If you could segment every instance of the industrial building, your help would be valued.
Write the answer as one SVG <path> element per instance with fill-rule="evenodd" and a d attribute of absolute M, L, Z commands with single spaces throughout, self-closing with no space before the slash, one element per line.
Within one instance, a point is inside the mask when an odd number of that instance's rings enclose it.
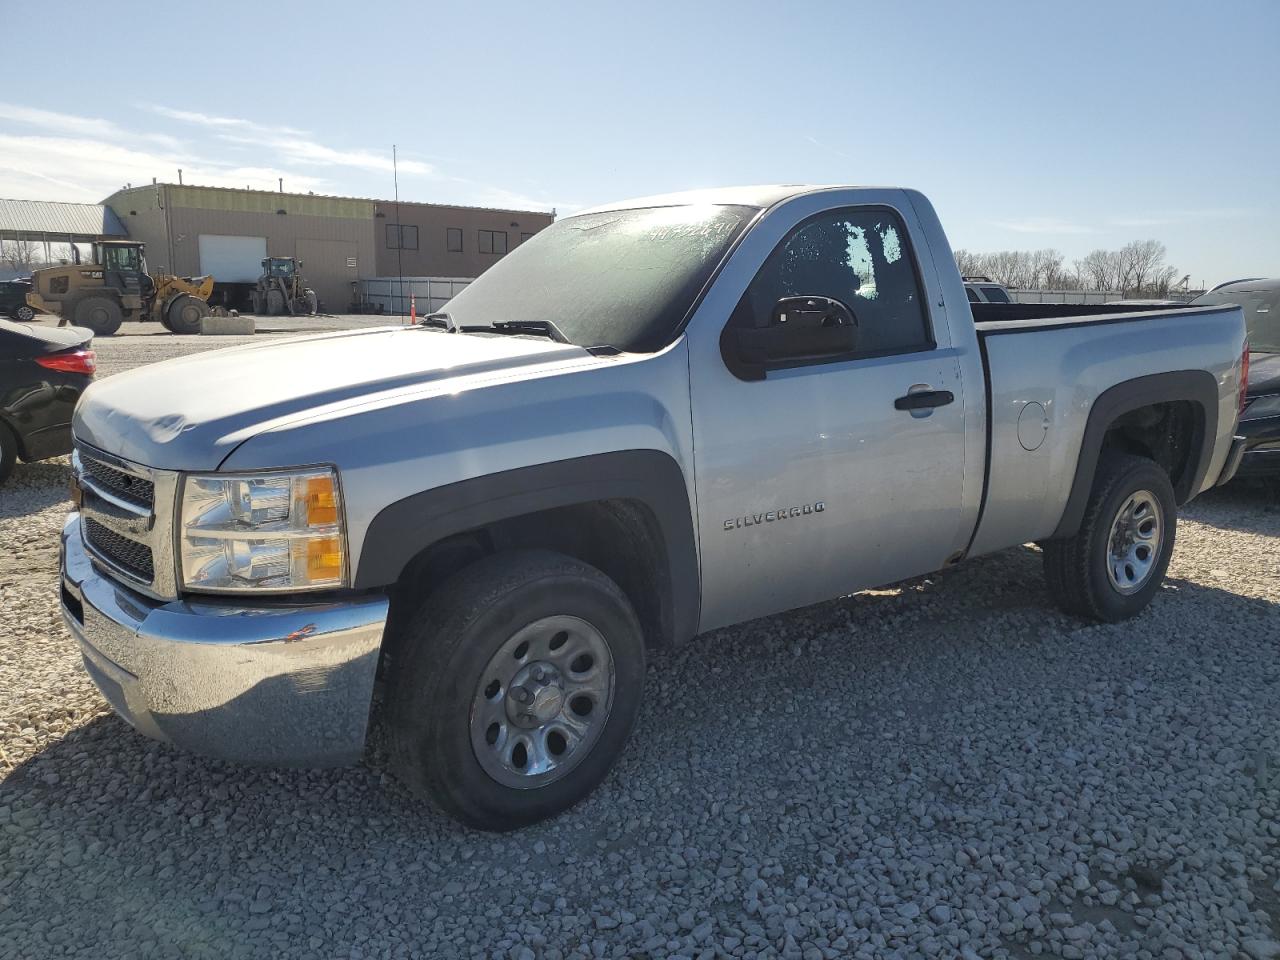
<path fill-rule="evenodd" d="M 323 310 L 342 313 L 364 298 L 362 281 L 385 281 L 389 278 L 443 278 L 459 282 L 475 278 L 503 255 L 554 221 L 554 212 L 522 211 L 176 184 L 156 183 L 119 191 L 103 201 L 133 239 L 145 242 L 150 269 L 185 276 L 212 275 L 216 282 L 213 301 L 244 308 L 243 298 L 260 273 L 260 261 L 267 256 L 301 258 L 308 286 L 316 290 Z"/>

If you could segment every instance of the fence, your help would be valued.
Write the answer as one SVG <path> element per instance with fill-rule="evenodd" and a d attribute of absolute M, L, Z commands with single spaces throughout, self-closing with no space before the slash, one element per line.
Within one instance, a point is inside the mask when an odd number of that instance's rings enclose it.
<path fill-rule="evenodd" d="M 409 315 L 411 296 L 415 301 L 417 316 L 440 310 L 454 296 L 471 282 L 471 278 L 408 277 L 380 277 L 362 279 L 360 282 L 365 303 L 382 307 L 382 312 L 394 315 Z"/>
<path fill-rule="evenodd" d="M 1123 293 L 1119 291 L 1025 289 L 1024 289 L 1010 290 L 1013 301 L 1019 303 L 1100 304 L 1123 298 Z"/>

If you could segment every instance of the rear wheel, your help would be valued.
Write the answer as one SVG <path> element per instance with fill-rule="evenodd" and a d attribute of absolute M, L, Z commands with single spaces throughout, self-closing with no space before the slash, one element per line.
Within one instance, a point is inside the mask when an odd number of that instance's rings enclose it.
<path fill-rule="evenodd" d="M 569 557 L 545 551 L 518 551 L 485 558 L 444 583 L 407 628 L 390 680 L 389 716 L 397 773 L 413 790 L 426 794 L 456 818 L 481 829 L 508 830 L 559 814 L 584 797 L 604 778 L 623 748 L 639 707 L 644 678 L 644 646 L 640 627 L 631 605 L 618 586 L 598 570 Z"/>
<path fill-rule="evenodd" d="M 120 305 L 111 298 L 99 296 L 89 296 L 77 302 L 74 311 L 74 324 L 92 330 L 96 335 L 109 336 L 117 332 L 123 321 L 123 315 Z"/>
<path fill-rule="evenodd" d="M 32 321 L 35 316 L 35 309 L 28 305 L 22 304 L 13 311 L 13 316 L 17 321 L 26 323 Z"/>
<path fill-rule="evenodd" d="M 166 327 L 176 334 L 199 334 L 201 329 L 201 320 L 211 315 L 207 303 L 187 294 L 183 294 L 174 299 L 166 311 Z"/>
<path fill-rule="evenodd" d="M 1081 525 L 1074 537 L 1042 543 L 1046 580 L 1056 602 L 1069 614 L 1112 623 L 1134 616 L 1148 605 L 1162 583 L 1175 544 L 1177 509 L 1172 485 L 1164 469 L 1145 457 L 1110 453 L 1101 459 Z"/>
<path fill-rule="evenodd" d="M 259 316 L 263 314 L 264 306 L 262 297 L 258 291 L 255 290 L 250 293 L 250 308 L 252 313 Z"/>

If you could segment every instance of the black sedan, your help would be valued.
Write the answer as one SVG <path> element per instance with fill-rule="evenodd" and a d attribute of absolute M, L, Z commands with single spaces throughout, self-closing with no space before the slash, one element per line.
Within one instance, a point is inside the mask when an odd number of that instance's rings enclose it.
<path fill-rule="evenodd" d="M 70 453 L 72 412 L 79 397 L 92 380 L 96 366 L 91 331 L 73 327 L 49 327 L 19 324 L 0 319 L 0 484 L 6 480 L 17 459 L 30 462 Z"/>
<path fill-rule="evenodd" d="M 1223 284 L 1193 301 L 1192 305 L 1238 304 L 1244 312 L 1250 348 L 1249 381 L 1245 406 L 1241 414 L 1237 434 L 1247 438 L 1247 447 L 1236 476 L 1280 476 L 1280 279 L 1252 279 Z"/>
<path fill-rule="evenodd" d="M 17 279 L 13 280 L 0 281 L 0 316 L 6 316 L 18 321 L 27 322 L 33 319 L 35 315 L 34 309 L 27 304 L 26 297 L 32 290 L 32 283 L 30 279 Z"/>

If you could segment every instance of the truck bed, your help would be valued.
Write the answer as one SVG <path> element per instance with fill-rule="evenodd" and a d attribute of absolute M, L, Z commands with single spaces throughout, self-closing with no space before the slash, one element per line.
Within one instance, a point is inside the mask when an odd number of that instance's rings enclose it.
<path fill-rule="evenodd" d="M 1218 420 L 1204 425 L 1219 454 L 1206 473 L 1213 478 L 1219 473 L 1235 423 L 1236 403 L 1230 365 L 1238 350 L 1239 316 L 1234 306 L 1105 309 L 1107 305 L 972 304 L 975 320 L 994 308 L 1053 313 L 1049 315 L 975 322 L 986 379 L 989 464 L 981 514 L 969 554 L 976 555 L 1051 536 L 1060 522 L 1075 474 L 1088 415 L 1093 403 L 1112 385 L 1150 375 L 1194 369 L 1188 358 L 1222 358 L 1207 368 L 1221 395 L 1213 405 Z M 1035 404 L 1033 416 L 1023 408 Z"/>
<path fill-rule="evenodd" d="M 975 323 L 979 325 L 990 323 L 1014 323 L 1032 320 L 1051 321 L 1067 318 L 1075 319 L 1144 313 L 1165 313 L 1188 309 L 1189 305 L 1142 306 L 1118 304 L 998 303 L 979 303 L 970 304 Z"/>

